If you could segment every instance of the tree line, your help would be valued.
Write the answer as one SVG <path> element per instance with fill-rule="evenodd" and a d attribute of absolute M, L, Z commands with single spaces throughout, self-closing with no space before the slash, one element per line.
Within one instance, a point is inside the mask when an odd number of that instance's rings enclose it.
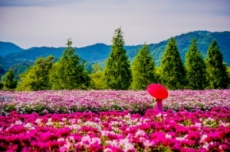
<path fill-rule="evenodd" d="M 77 55 L 76 51 L 72 46 L 71 38 L 67 40 L 67 47 L 60 58 L 56 62 L 53 56 L 43 57 L 39 57 L 32 66 L 29 67 L 27 71 L 20 75 L 18 82 L 14 78 L 14 73 L 11 68 L 2 78 L 0 84 L 0 88 L 7 90 L 26 90 L 30 91 L 35 90 L 62 90 L 66 89 L 70 90 L 75 89 L 103 89 L 126 90 L 130 89 L 135 90 L 144 90 L 150 83 L 160 83 L 167 87 L 169 90 L 184 89 L 191 89 L 195 90 L 210 89 L 221 89 L 230 88 L 230 74 L 229 69 L 223 61 L 223 56 L 216 40 L 213 39 L 207 51 L 207 57 L 204 59 L 197 47 L 196 43 L 196 39 L 193 39 L 187 53 L 186 51 L 185 63 L 183 63 L 178 49 L 176 41 L 174 38 L 170 38 L 164 51 L 159 67 L 156 66 L 147 44 L 143 45 L 131 64 L 124 48 L 125 43 L 122 30 L 120 28 L 116 29 L 113 37 L 110 55 L 106 61 L 105 67 L 103 68 L 98 64 L 94 64 L 92 73 L 88 72 L 85 67 L 85 62 Z"/>

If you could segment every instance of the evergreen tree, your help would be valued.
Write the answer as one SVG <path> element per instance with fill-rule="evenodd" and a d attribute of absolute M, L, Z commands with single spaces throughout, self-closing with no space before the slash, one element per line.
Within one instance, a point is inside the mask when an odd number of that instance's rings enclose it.
<path fill-rule="evenodd" d="M 141 90 L 146 89 L 147 86 L 152 83 L 155 82 L 155 77 L 154 72 L 155 64 L 149 50 L 149 48 L 145 43 L 142 48 L 138 51 L 138 53 L 133 62 L 131 67 L 132 71 L 132 79 L 131 88 L 135 90 Z"/>
<path fill-rule="evenodd" d="M 207 52 L 206 64 L 207 68 L 207 74 L 209 85 L 210 88 L 213 89 L 227 88 L 228 87 L 229 79 L 227 71 L 227 67 L 226 66 L 223 62 L 223 56 L 221 52 L 220 48 L 217 43 L 215 39 L 213 39 L 213 40 L 211 43 Z"/>
<path fill-rule="evenodd" d="M 5 71 L 2 65 L 0 63 L 0 77 L 4 75 L 5 73 Z"/>
<path fill-rule="evenodd" d="M 0 81 L 0 90 L 2 90 L 4 85 L 2 81 Z"/>
<path fill-rule="evenodd" d="M 203 89 L 205 88 L 207 84 L 206 83 L 206 70 L 205 63 L 203 59 L 202 55 L 198 50 L 196 44 L 196 40 L 194 39 L 193 38 L 192 43 L 186 54 L 185 65 L 186 63 L 186 69 L 188 84 L 188 88 L 191 89 L 197 89 L 195 90 Z"/>
<path fill-rule="evenodd" d="M 30 91 L 35 90 L 45 90 L 50 89 L 49 82 L 49 73 L 52 67 L 54 58 L 53 56 L 49 56 L 45 58 L 41 57 L 39 57 L 31 67 L 24 73 L 20 75 L 19 82 L 17 88 L 17 90 L 26 90 Z"/>
<path fill-rule="evenodd" d="M 112 49 L 109 57 L 106 62 L 105 72 L 104 75 L 105 81 L 108 87 L 112 89 L 121 90 L 125 90 L 129 88 L 131 83 L 132 78 L 131 75 L 131 71 L 129 62 L 128 58 L 126 54 L 126 50 L 124 49 L 124 45 L 123 34 L 121 30 L 121 28 L 119 28 L 115 30 L 115 33 L 113 39 Z"/>
<path fill-rule="evenodd" d="M 90 80 L 88 74 L 85 70 L 84 68 L 84 64 L 80 58 L 78 56 L 74 48 L 71 47 L 72 43 L 71 39 L 68 39 L 67 44 L 67 48 L 64 52 L 61 57 L 58 61 L 59 62 L 55 63 L 50 74 L 50 83 L 52 87 L 52 89 L 59 89 L 57 90 L 64 89 L 71 89 L 69 90 L 75 89 L 88 87 L 89 85 Z"/>
<path fill-rule="evenodd" d="M 161 80 L 162 84 L 166 86 L 169 89 L 184 89 L 184 87 L 186 83 L 186 75 L 185 69 L 182 62 L 177 46 L 176 41 L 174 38 L 170 38 L 170 39 L 168 42 L 162 58 L 161 61 Z"/>
<path fill-rule="evenodd" d="M 17 85 L 17 81 L 15 80 L 14 79 L 14 73 L 12 69 L 10 69 L 4 76 L 4 81 L 3 85 L 4 83 L 4 88 L 9 89 L 15 89 Z"/>
<path fill-rule="evenodd" d="M 230 80 L 230 67 L 227 67 L 228 79 L 229 80 Z M 227 88 L 230 88 L 230 82 L 229 82 Z"/>
<path fill-rule="evenodd" d="M 91 83 L 91 88 L 94 89 L 106 89 L 106 85 L 104 80 L 103 77 L 104 74 L 103 69 L 99 64 L 93 64 L 92 69 L 93 67 L 93 70 L 91 74 L 90 73 Z"/>
<path fill-rule="evenodd" d="M 12 66 L 11 67 L 14 72 L 15 76 L 15 77 L 18 81 L 19 78 L 19 75 L 25 72 L 32 64 L 30 63 L 26 63 L 22 62 L 24 63 L 18 63 Z"/>

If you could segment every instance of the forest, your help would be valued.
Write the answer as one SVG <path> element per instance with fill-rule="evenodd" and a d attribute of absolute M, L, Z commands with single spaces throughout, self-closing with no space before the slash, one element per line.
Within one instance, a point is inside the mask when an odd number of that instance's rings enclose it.
<path fill-rule="evenodd" d="M 208 48 L 206 57 L 204 58 L 202 54 L 198 49 L 195 38 L 190 42 L 190 46 L 186 52 L 185 57 L 185 61 L 183 62 L 178 49 L 177 43 L 175 38 L 171 37 L 168 41 L 162 56 L 159 67 L 154 60 L 154 56 L 150 52 L 149 46 L 144 43 L 132 61 L 129 60 L 125 47 L 124 35 L 121 28 L 115 30 L 112 40 L 111 52 L 105 63 L 104 67 L 97 63 L 93 64 L 91 73 L 86 67 L 87 63 L 79 57 L 76 50 L 72 46 L 72 40 L 68 38 L 65 50 L 59 59 L 51 55 L 46 57 L 38 57 L 32 65 L 16 79 L 14 70 L 10 69 L 1 77 L 0 88 L 3 90 L 31 91 L 42 90 L 67 90 L 84 89 L 88 90 L 92 89 L 99 90 L 107 89 L 118 90 L 145 90 L 148 85 L 152 83 L 161 83 L 169 89 L 172 90 L 190 89 L 194 90 L 215 89 L 221 89 L 230 88 L 230 69 L 224 61 L 223 55 L 216 39 L 213 39 Z"/>

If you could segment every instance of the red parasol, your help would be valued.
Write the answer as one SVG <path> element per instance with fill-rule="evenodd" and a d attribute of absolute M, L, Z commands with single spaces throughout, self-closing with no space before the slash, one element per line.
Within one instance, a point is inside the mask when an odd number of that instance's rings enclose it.
<path fill-rule="evenodd" d="M 166 88 L 160 84 L 150 84 L 147 88 L 147 92 L 152 96 L 157 99 L 164 99 L 168 97 L 168 92 Z"/>

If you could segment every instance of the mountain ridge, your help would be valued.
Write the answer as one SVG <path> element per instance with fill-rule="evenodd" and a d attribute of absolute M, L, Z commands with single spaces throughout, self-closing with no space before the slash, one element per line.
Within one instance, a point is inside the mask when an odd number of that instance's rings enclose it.
<path fill-rule="evenodd" d="M 182 60 L 184 61 L 186 52 L 191 44 L 192 39 L 196 39 L 198 49 L 202 54 L 205 59 L 207 51 L 210 44 L 213 39 L 216 39 L 219 46 L 222 52 L 224 59 L 228 66 L 230 66 L 230 31 L 218 32 L 213 32 L 205 31 L 199 30 L 201 31 L 193 31 L 174 36 L 176 40 L 178 49 L 179 49 Z M 0 64 L 3 64 L 4 69 L 8 70 L 12 66 L 19 63 L 24 62 L 34 62 L 37 57 L 41 56 L 45 57 L 52 54 L 55 58 L 59 58 L 62 54 L 66 47 L 49 47 L 45 46 L 39 47 L 32 47 L 27 49 L 23 49 L 18 46 L 14 44 L 9 42 L 0 42 L 0 56 L 2 56 L 0 59 Z M 109 56 L 111 50 L 111 46 L 103 43 L 96 43 L 91 45 L 82 47 L 76 48 L 76 53 L 84 60 L 89 64 L 98 63 L 105 63 L 105 61 Z M 159 66 L 162 55 L 169 39 L 167 39 L 158 43 L 154 43 L 148 44 L 151 53 L 157 66 Z M 143 44 L 137 45 L 127 45 L 123 47 L 127 50 L 127 55 L 131 61 L 132 61 L 137 54 L 139 49 L 141 48 Z M 4 43 L 8 43 L 5 46 Z M 8 45 L 12 44 L 12 46 Z M 8 53 L 5 52 L 8 51 Z"/>

